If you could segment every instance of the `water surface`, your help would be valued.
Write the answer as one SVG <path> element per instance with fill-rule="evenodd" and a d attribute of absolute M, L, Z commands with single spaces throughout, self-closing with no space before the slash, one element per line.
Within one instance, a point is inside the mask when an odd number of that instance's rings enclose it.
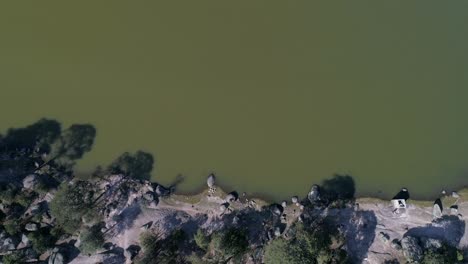
<path fill-rule="evenodd" d="M 98 135 L 94 150 L 78 165 L 81 171 L 91 170 L 98 164 L 106 164 L 122 152 L 142 149 L 154 153 L 157 162 L 153 179 L 168 184 L 180 173 L 186 180 L 178 187 L 183 191 L 192 191 L 201 186 L 208 172 L 216 171 L 223 184 L 247 192 L 258 192 L 278 198 L 306 192 L 310 186 L 336 173 L 352 173 L 360 194 L 381 192 L 389 196 L 405 185 L 418 197 L 429 196 L 440 190 L 467 183 L 468 153 L 468 2 L 432 3 L 427 1 L 378 3 L 371 1 L 333 3 L 250 1 L 131 1 L 29 2 L 11 1 L 0 3 L 0 130 L 28 124 L 41 117 L 56 118 L 64 123 L 89 122 L 97 126 Z"/>

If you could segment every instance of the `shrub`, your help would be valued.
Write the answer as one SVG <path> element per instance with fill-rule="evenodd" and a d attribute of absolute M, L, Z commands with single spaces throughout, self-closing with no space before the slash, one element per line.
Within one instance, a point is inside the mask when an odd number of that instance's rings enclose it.
<path fill-rule="evenodd" d="M 24 253 L 21 251 L 14 251 L 13 253 L 6 255 L 3 256 L 2 260 L 3 264 L 16 264 L 23 263 L 25 259 Z"/>
<path fill-rule="evenodd" d="M 201 249 L 205 251 L 206 251 L 209 245 L 210 241 L 209 237 L 207 237 L 201 229 L 198 229 L 195 235 L 194 234 L 194 239 L 197 246 Z"/>
<path fill-rule="evenodd" d="M 14 236 L 20 233 L 21 229 L 21 227 L 18 221 L 13 220 L 9 220 L 5 222 L 4 225 L 5 230 L 9 235 Z"/>
<path fill-rule="evenodd" d="M 65 232 L 72 234 L 78 230 L 82 222 L 82 217 L 88 214 L 93 208 L 93 187 L 91 183 L 84 181 L 78 181 L 72 185 L 65 183 L 61 184 L 54 198 L 50 204 L 51 213 L 56 218 L 58 225 L 62 227 Z"/>
<path fill-rule="evenodd" d="M 32 244 L 33 248 L 37 253 L 41 254 L 45 252 L 48 249 L 54 246 L 56 241 L 57 241 L 57 238 L 50 234 L 50 228 L 40 228 L 38 231 L 32 232 L 28 234 L 28 237 Z"/>
<path fill-rule="evenodd" d="M 99 249 L 101 248 L 105 241 L 103 233 L 101 231 L 102 225 L 95 225 L 90 228 L 82 232 L 80 236 L 81 243 L 79 248 L 83 253 L 87 254 L 91 254 L 95 252 Z"/>

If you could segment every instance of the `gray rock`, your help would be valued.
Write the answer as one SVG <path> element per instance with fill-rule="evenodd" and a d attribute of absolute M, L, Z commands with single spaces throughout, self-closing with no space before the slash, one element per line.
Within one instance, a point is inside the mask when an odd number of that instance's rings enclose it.
<path fill-rule="evenodd" d="M 379 232 L 378 236 L 382 242 L 387 243 L 389 242 L 390 238 L 390 236 L 388 234 L 383 232 Z"/>
<path fill-rule="evenodd" d="M 33 189 L 37 186 L 38 182 L 38 179 L 36 174 L 30 174 L 24 178 L 22 184 L 23 182 L 23 188 L 28 189 Z"/>
<path fill-rule="evenodd" d="M 22 234 L 21 238 L 21 242 L 25 247 L 31 245 L 31 241 L 29 239 L 25 234 Z"/>
<path fill-rule="evenodd" d="M 419 262 L 422 260 L 423 256 L 423 250 L 419 244 L 419 242 L 417 238 L 410 236 L 405 236 L 401 241 L 402 248 L 404 257 L 405 257 L 408 262 Z"/>
<path fill-rule="evenodd" d="M 274 235 L 277 237 L 281 236 L 281 229 L 278 227 L 276 227 L 274 231 Z"/>
<path fill-rule="evenodd" d="M 281 205 L 277 204 L 272 204 L 271 207 L 271 212 L 276 215 L 278 216 L 282 215 L 283 211 L 283 207 Z"/>
<path fill-rule="evenodd" d="M 159 196 L 169 196 L 171 192 L 170 189 L 165 187 L 161 185 L 157 185 L 156 189 L 155 190 L 156 194 Z"/>
<path fill-rule="evenodd" d="M 149 191 L 147 192 L 143 195 L 143 198 L 148 201 L 153 201 L 157 198 L 155 193 L 150 191 Z"/>
<path fill-rule="evenodd" d="M 401 250 L 402 248 L 400 241 L 398 239 L 394 239 L 390 242 L 392 243 L 390 244 L 393 249 L 397 250 Z"/>
<path fill-rule="evenodd" d="M 320 200 L 319 186 L 317 185 L 313 185 L 311 188 L 311 189 L 307 196 L 310 202 L 313 203 Z"/>
<path fill-rule="evenodd" d="M 0 244 L 0 253 L 4 253 L 8 251 L 15 250 L 17 245 L 13 239 L 14 238 L 9 237 L 4 239 L 3 239 Z"/>
<path fill-rule="evenodd" d="M 213 188 L 215 185 L 215 176 L 214 174 L 210 174 L 207 179 L 207 184 L 209 188 Z"/>
<path fill-rule="evenodd" d="M 297 196 L 293 196 L 291 199 L 292 203 L 294 204 L 298 203 L 299 200 Z"/>
<path fill-rule="evenodd" d="M 25 225 L 25 230 L 32 232 L 37 231 L 38 229 L 38 224 L 34 223 L 29 223 Z"/>
<path fill-rule="evenodd" d="M 458 213 L 458 205 L 452 205 L 450 208 L 450 213 L 453 215 L 457 215 Z"/>
<path fill-rule="evenodd" d="M 65 262 L 65 258 L 63 254 L 59 252 L 59 250 L 58 248 L 54 248 L 53 251 L 48 260 L 48 264 L 64 264 Z"/>
<path fill-rule="evenodd" d="M 287 202 L 286 201 L 282 201 L 281 206 L 284 208 L 288 207 L 287 206 Z"/>
<path fill-rule="evenodd" d="M 223 214 L 228 208 L 229 206 L 229 203 L 224 203 L 220 205 L 220 210 Z"/>
<path fill-rule="evenodd" d="M 453 198 L 459 198 L 460 197 L 458 193 L 455 191 L 453 191 L 451 195 L 452 195 Z"/>
<path fill-rule="evenodd" d="M 230 192 L 229 195 L 228 193 L 225 199 L 226 202 L 232 202 L 237 201 L 238 197 L 238 196 L 237 192 L 233 191 L 234 192 Z"/>

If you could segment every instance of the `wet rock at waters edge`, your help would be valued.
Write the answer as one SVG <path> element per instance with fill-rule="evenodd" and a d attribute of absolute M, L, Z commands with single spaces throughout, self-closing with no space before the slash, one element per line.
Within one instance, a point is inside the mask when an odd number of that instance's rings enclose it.
<path fill-rule="evenodd" d="M 281 206 L 284 208 L 288 207 L 287 206 L 287 202 L 286 201 L 282 201 Z"/>
<path fill-rule="evenodd" d="M 155 190 L 156 194 L 159 196 L 169 196 L 171 192 L 170 189 L 165 187 L 161 185 L 157 185 L 156 189 Z"/>
<path fill-rule="evenodd" d="M 232 191 L 234 192 L 230 192 L 229 195 L 228 193 L 225 199 L 226 202 L 233 202 L 238 200 L 238 193 L 236 191 Z"/>
<path fill-rule="evenodd" d="M 38 182 L 38 176 L 35 174 L 31 174 L 27 176 L 23 179 L 23 188 L 28 189 L 33 189 L 37 186 Z"/>
<path fill-rule="evenodd" d="M 144 199 L 148 201 L 155 201 L 153 200 L 157 199 L 156 194 L 153 192 L 150 191 L 146 192 L 143 196 Z"/>
<path fill-rule="evenodd" d="M 25 225 L 25 230 L 32 232 L 37 231 L 38 229 L 38 224 L 34 223 L 29 223 Z"/>
<path fill-rule="evenodd" d="M 207 184 L 209 188 L 213 188 L 215 185 L 215 176 L 214 174 L 210 174 L 207 179 Z"/>
<path fill-rule="evenodd" d="M 432 214 L 433 212 L 433 218 L 438 218 L 442 217 L 442 210 L 443 210 L 441 201 L 442 200 L 438 199 L 434 202 L 433 209 Z"/>
<path fill-rule="evenodd" d="M 378 236 L 383 243 L 388 243 L 390 239 L 390 237 L 387 233 L 383 232 L 380 232 L 378 235 Z"/>
<path fill-rule="evenodd" d="M 270 208 L 271 208 L 271 211 L 274 215 L 281 216 L 283 212 L 283 207 L 281 205 L 277 204 L 272 204 Z"/>
<path fill-rule="evenodd" d="M 297 196 L 293 196 L 291 199 L 292 203 L 294 204 L 298 203 L 299 200 Z"/>
<path fill-rule="evenodd" d="M 422 260 L 423 256 L 423 250 L 419 244 L 418 238 L 410 236 L 405 236 L 401 241 L 402 248 L 404 257 L 405 257 L 408 262 L 419 262 Z"/>
<path fill-rule="evenodd" d="M 313 203 L 320 200 L 319 186 L 314 184 L 311 188 L 311 189 L 307 196 L 310 202 Z"/>

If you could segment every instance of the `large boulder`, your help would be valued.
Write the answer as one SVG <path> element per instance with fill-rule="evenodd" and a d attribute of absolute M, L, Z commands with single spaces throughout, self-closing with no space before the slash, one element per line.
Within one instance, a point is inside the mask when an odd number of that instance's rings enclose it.
<path fill-rule="evenodd" d="M 215 185 L 215 178 L 214 174 L 210 174 L 207 179 L 207 184 L 209 188 L 213 188 Z"/>
<path fill-rule="evenodd" d="M 38 229 L 38 224 L 34 223 L 29 223 L 25 225 L 25 230 L 32 232 L 37 231 Z"/>
<path fill-rule="evenodd" d="M 48 264 L 64 264 L 65 262 L 65 258 L 63 254 L 59 252 L 59 250 L 58 248 L 54 248 L 53 251 L 48 260 Z"/>
<path fill-rule="evenodd" d="M 230 192 L 225 198 L 225 201 L 230 203 L 238 200 L 238 193 L 236 191 L 232 191 L 234 192 Z"/>
<path fill-rule="evenodd" d="M 27 176 L 23 179 L 23 188 L 28 189 L 33 189 L 37 186 L 38 182 L 38 176 L 35 174 L 31 174 Z"/>
<path fill-rule="evenodd" d="M 421 246 L 419 244 L 419 240 L 415 237 L 410 236 L 406 236 L 401 240 L 401 244 L 404 256 L 408 262 L 412 263 L 416 262 L 417 263 L 421 261 L 423 257 L 423 250 Z"/>
<path fill-rule="evenodd" d="M 171 193 L 170 189 L 165 187 L 161 185 L 157 185 L 156 189 L 155 190 L 156 194 L 159 196 L 169 196 Z"/>
<path fill-rule="evenodd" d="M 311 189 L 307 196 L 310 202 L 313 203 L 320 200 L 320 197 L 319 186 L 314 184 L 311 188 Z"/>

